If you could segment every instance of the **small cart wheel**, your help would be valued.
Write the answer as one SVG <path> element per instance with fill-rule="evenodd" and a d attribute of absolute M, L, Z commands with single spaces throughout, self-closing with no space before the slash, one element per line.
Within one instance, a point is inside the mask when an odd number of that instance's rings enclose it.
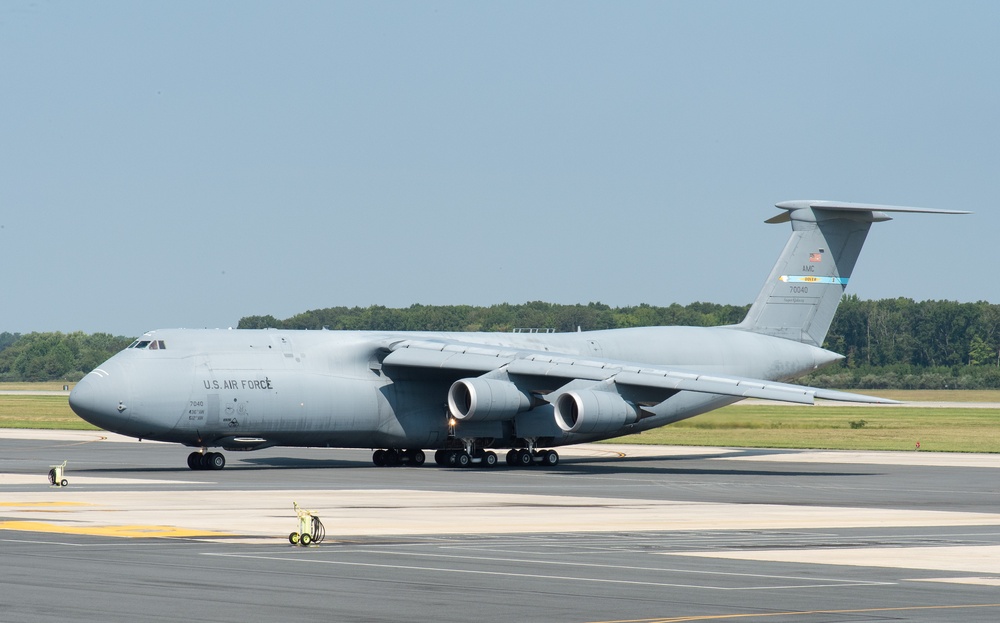
<path fill-rule="evenodd" d="M 62 487 L 66 487 L 68 485 L 68 481 L 66 479 L 62 479 L 60 483 L 60 484 Z"/>
<path fill-rule="evenodd" d="M 300 538 L 300 542 L 302 546 L 309 546 L 312 541 L 312 536 L 308 533 L 303 533 Z"/>
<path fill-rule="evenodd" d="M 299 543 L 300 537 L 299 533 L 295 532 L 293 532 L 289 534 L 288 539 L 291 545 L 296 545 Z"/>

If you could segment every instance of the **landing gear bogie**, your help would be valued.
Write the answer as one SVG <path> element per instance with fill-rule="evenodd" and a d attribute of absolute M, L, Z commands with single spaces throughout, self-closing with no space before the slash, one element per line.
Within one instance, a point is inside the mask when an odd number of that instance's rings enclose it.
<path fill-rule="evenodd" d="M 378 449 L 373 452 L 372 460 L 374 465 L 380 467 L 393 467 L 402 465 L 417 466 L 423 465 L 426 459 L 426 456 L 422 449 Z"/>
<path fill-rule="evenodd" d="M 509 466 L 516 467 L 528 467 L 536 464 L 548 467 L 555 467 L 559 462 L 559 456 L 557 452 L 552 450 L 510 449 L 506 455 L 506 461 Z"/>
<path fill-rule="evenodd" d="M 187 458 L 187 464 L 190 469 L 195 470 L 220 470 L 224 468 L 226 464 L 225 456 L 221 453 L 217 452 L 191 452 Z"/>
<path fill-rule="evenodd" d="M 458 467 L 462 468 L 476 466 L 491 468 L 497 465 L 498 459 L 496 453 L 492 451 L 479 451 L 474 454 L 462 450 L 454 449 L 442 449 L 435 452 L 435 463 L 440 466 L 445 467 Z"/>

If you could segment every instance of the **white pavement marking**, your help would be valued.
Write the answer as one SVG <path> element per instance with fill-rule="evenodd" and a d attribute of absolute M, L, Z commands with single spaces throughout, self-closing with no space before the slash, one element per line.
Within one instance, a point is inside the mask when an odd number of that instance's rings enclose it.
<path fill-rule="evenodd" d="M 714 551 L 670 552 L 665 555 L 791 563 L 800 563 L 944 571 L 956 571 L 1000 576 L 1000 545 L 977 545 L 970 546 L 842 548 L 762 550 L 748 551 Z"/>
<path fill-rule="evenodd" d="M 70 430 L 22 429 L 0 428 L 0 439 L 31 440 L 69 441 L 88 442 L 112 442 L 141 443 L 145 444 L 162 442 L 148 441 L 140 441 L 134 438 L 128 437 L 105 431 Z"/>
<path fill-rule="evenodd" d="M 382 569 L 416 571 L 422 573 L 434 572 L 446 574 L 509 577 L 528 580 L 539 579 L 550 581 L 567 581 L 575 584 L 586 583 L 685 588 L 732 591 L 793 588 L 791 589 L 855 586 L 867 586 L 885 583 L 845 580 L 831 580 L 826 583 L 816 583 L 814 578 L 801 578 L 745 574 L 745 577 L 793 579 L 800 579 L 811 583 L 785 585 L 737 586 L 724 586 L 708 584 L 696 584 L 659 582 L 646 580 L 629 580 L 613 578 L 597 578 L 590 576 L 557 575 L 536 573 L 507 572 L 473 569 L 460 569 L 452 567 L 443 567 L 408 565 L 402 565 L 397 562 L 385 563 L 364 562 L 268 555 L 205 553 L 202 555 L 219 557 L 291 562 L 301 564 L 315 564 Z M 709 572 L 705 575 L 729 576 L 734 574 L 722 573 L 714 574 Z M 664 572 L 680 570 L 664 569 Z"/>
<path fill-rule="evenodd" d="M 949 467 L 1000 468 L 1000 454 L 944 453 L 937 453 L 910 451 L 895 452 L 881 451 L 802 451 L 766 453 L 742 456 L 717 457 L 716 460 L 751 461 L 760 461 L 786 463 L 868 464 L 940 467 Z"/>
<path fill-rule="evenodd" d="M 120 485 L 125 486 L 145 484 L 174 484 L 195 485 L 216 484 L 203 482 L 174 479 L 149 479 L 125 477 L 119 478 L 80 476 L 76 476 L 71 471 L 63 475 L 70 485 Z M 0 486 L 9 485 L 49 485 L 47 474 L 32 475 L 20 474 L 0 473 Z"/>
<path fill-rule="evenodd" d="M 1000 577 L 953 577 L 949 578 L 926 578 L 912 579 L 909 581 L 933 582 L 963 584 L 989 586 L 995 586 L 1000 587 Z"/>
<path fill-rule="evenodd" d="M 433 553 L 378 549 L 362 549 L 339 550 L 355 553 L 401 557 L 405 556 L 438 559 L 447 559 L 471 561 L 483 561 L 503 563 L 517 563 L 545 567 L 585 568 L 603 570 L 626 571 L 638 571 L 645 574 L 660 573 L 669 573 L 685 575 L 717 576 L 747 578 L 764 578 L 772 580 L 798 580 L 810 582 L 821 581 L 825 584 L 810 584 L 810 586 L 829 586 L 849 584 L 853 585 L 864 584 L 868 585 L 887 584 L 887 582 L 861 581 L 850 579 L 825 578 L 812 576 L 808 577 L 752 573 L 713 571 L 694 569 L 671 568 L 625 565 L 617 565 L 568 561 L 556 561 L 549 559 L 494 557 Z M 567 543 L 556 540 L 561 546 Z"/>

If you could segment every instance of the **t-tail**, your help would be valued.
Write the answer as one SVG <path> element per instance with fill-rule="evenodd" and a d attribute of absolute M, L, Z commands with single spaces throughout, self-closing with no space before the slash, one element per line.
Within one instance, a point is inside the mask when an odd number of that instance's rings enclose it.
<path fill-rule="evenodd" d="M 787 211 L 766 221 L 770 223 L 791 222 L 793 231 L 784 249 L 744 320 L 735 328 L 821 346 L 825 338 L 872 223 L 891 220 L 887 213 L 894 212 L 965 214 L 970 212 L 841 202 L 800 200 L 777 203 L 777 207 Z"/>

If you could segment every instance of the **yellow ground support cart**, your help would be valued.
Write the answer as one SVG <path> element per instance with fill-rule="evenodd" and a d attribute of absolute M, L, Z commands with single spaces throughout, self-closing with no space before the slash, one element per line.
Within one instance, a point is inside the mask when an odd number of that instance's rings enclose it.
<path fill-rule="evenodd" d="M 298 517 L 299 525 L 298 531 L 290 533 L 288 537 L 289 542 L 293 545 L 307 546 L 321 543 L 325 537 L 325 528 L 316 512 L 301 508 L 297 503 L 293 502 L 293 507 Z"/>
<path fill-rule="evenodd" d="M 65 460 L 61 465 L 51 465 L 48 474 L 48 479 L 51 487 L 64 487 L 68 485 L 68 482 L 64 476 L 67 463 Z"/>

